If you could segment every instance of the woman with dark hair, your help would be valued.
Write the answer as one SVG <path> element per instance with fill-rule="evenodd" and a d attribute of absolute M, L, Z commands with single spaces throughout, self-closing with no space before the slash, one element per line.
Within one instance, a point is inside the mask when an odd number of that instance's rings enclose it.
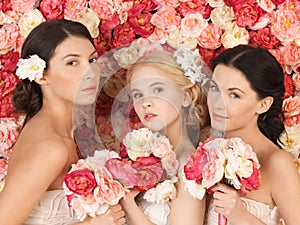
<path fill-rule="evenodd" d="M 9 166 L 5 186 L 0 195 L 0 211 L 1 225 L 34 224 L 34 225 L 75 224 L 124 224 L 124 213 L 120 205 L 112 206 L 106 213 L 94 218 L 88 217 L 85 221 L 79 222 L 75 212 L 68 206 L 68 202 L 62 186 L 65 174 L 71 169 L 71 165 L 80 159 L 81 155 L 74 141 L 72 119 L 73 108 L 77 105 L 91 105 L 95 100 L 99 83 L 99 71 L 95 71 L 98 56 L 91 37 L 86 27 L 80 23 L 66 20 L 54 20 L 42 23 L 32 30 L 23 44 L 21 58 L 18 63 L 17 75 L 21 79 L 14 92 L 13 101 L 16 111 L 25 116 L 24 124 L 9 159 Z"/>
<path fill-rule="evenodd" d="M 217 224 L 218 218 L 218 213 L 226 216 L 229 224 L 261 224 L 276 225 L 280 223 L 280 218 L 284 219 L 286 225 L 299 224 L 300 198 L 300 178 L 293 162 L 293 157 L 288 152 L 281 150 L 278 144 L 278 137 L 284 129 L 281 109 L 284 92 L 284 75 L 281 66 L 269 52 L 262 48 L 257 48 L 241 45 L 224 51 L 212 61 L 213 74 L 208 95 L 208 105 L 212 127 L 218 130 L 224 131 L 225 138 L 238 137 L 242 138 L 246 143 L 251 145 L 257 156 L 260 163 L 260 189 L 248 192 L 246 197 L 242 197 L 240 192 L 224 184 L 217 185 L 212 188 L 213 198 L 208 209 L 207 224 Z"/>

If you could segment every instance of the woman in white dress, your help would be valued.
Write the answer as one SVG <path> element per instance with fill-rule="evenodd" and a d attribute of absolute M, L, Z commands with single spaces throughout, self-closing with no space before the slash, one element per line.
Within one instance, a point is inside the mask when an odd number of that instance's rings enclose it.
<path fill-rule="evenodd" d="M 241 45 L 224 51 L 213 60 L 213 75 L 208 93 L 208 106 L 211 119 L 211 126 L 218 130 L 224 131 L 225 138 L 238 137 L 251 146 L 256 153 L 261 166 L 259 170 L 260 174 L 260 188 L 250 192 L 244 197 L 236 190 L 224 184 L 213 186 L 214 193 L 207 212 L 207 225 L 218 224 L 218 213 L 224 215 L 227 219 L 229 224 L 253 224 L 257 225 L 262 224 L 275 225 L 279 224 L 280 218 L 284 219 L 286 225 L 299 224 L 300 200 L 300 177 L 295 167 L 292 155 L 280 149 L 278 142 L 278 137 L 284 129 L 282 121 L 282 104 L 284 92 L 284 76 L 281 66 L 267 50 Z"/>
<path fill-rule="evenodd" d="M 9 159 L 8 172 L 4 188 L 0 194 L 0 225 L 18 225 L 22 224 L 39 225 L 96 224 L 107 225 L 120 225 L 125 222 L 124 213 L 120 205 L 113 206 L 104 214 L 94 218 L 88 217 L 84 222 L 79 222 L 73 210 L 68 206 L 68 202 L 62 187 L 64 176 L 71 168 L 71 164 L 76 163 L 81 156 L 74 140 L 72 121 L 72 111 L 74 105 L 89 105 L 95 101 L 99 80 L 99 71 L 95 70 L 98 55 L 94 46 L 93 41 L 86 27 L 80 23 L 64 20 L 46 21 L 33 29 L 24 42 L 22 49 L 21 59 L 17 73 L 21 80 L 17 85 L 13 98 L 13 102 L 17 112 L 26 116 L 24 124 Z"/>
<path fill-rule="evenodd" d="M 184 224 L 193 225 L 198 225 L 203 223 L 205 208 L 205 197 L 202 201 L 194 198 L 184 189 L 182 177 L 182 169 L 188 157 L 194 150 L 199 138 L 199 125 L 204 128 L 209 122 L 206 101 L 206 97 L 200 86 L 194 81 L 203 79 L 200 67 L 198 71 L 189 75 L 186 68 L 176 60 L 174 54 L 160 49 L 153 52 L 142 57 L 128 69 L 127 78 L 131 95 L 136 113 L 144 126 L 155 132 L 159 132 L 168 138 L 176 154 L 179 161 L 178 180 L 176 184 L 177 192 L 177 196 L 160 208 L 153 203 L 148 202 L 142 198 L 142 193 L 137 196 L 138 191 L 130 191 L 121 202 L 126 215 L 126 223 L 132 225 L 151 225 L 155 224 L 160 225 L 180 225 Z M 189 59 L 195 66 L 197 62 L 202 63 L 200 56 L 194 56 Z M 189 124 L 193 124 L 198 128 L 189 130 Z"/>

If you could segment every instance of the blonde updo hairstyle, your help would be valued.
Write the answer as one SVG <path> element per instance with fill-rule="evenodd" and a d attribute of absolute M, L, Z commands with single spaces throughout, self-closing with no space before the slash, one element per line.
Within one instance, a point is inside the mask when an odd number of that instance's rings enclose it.
<path fill-rule="evenodd" d="M 186 112 L 185 122 L 188 124 L 200 124 L 200 127 L 203 128 L 209 124 L 209 118 L 207 105 L 206 101 L 206 97 L 203 89 L 197 83 L 193 84 L 189 79 L 189 78 L 184 75 L 184 71 L 179 65 L 176 61 L 171 53 L 164 51 L 156 51 L 140 58 L 137 62 L 133 64 L 128 68 L 126 76 L 127 82 L 130 83 L 133 72 L 141 67 L 148 66 L 153 68 L 157 68 L 166 74 L 168 79 L 172 81 L 184 90 L 190 90 L 192 103 L 187 107 Z"/>

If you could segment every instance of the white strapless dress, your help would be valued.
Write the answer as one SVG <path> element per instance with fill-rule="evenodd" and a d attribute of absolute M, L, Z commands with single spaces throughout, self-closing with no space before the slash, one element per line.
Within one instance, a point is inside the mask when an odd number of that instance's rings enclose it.
<path fill-rule="evenodd" d="M 255 216 L 268 225 L 276 225 L 280 224 L 280 220 L 281 218 L 278 207 L 276 206 L 272 208 L 270 208 L 267 204 L 260 202 L 255 201 L 247 198 L 242 197 L 242 201 L 248 211 Z M 210 204 L 207 211 L 206 220 L 207 220 L 205 224 L 208 225 L 217 225 L 218 223 L 218 214 L 214 211 L 212 202 Z M 230 225 L 229 221 L 227 224 Z"/>
<path fill-rule="evenodd" d="M 63 190 L 53 190 L 45 192 L 45 193 L 39 202 L 35 207 L 23 225 L 70 225 L 79 222 L 74 211 L 68 206 L 68 202 L 65 194 Z"/>

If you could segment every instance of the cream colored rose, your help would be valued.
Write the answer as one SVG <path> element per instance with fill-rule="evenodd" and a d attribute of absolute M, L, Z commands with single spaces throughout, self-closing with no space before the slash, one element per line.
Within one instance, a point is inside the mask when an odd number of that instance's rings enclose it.
<path fill-rule="evenodd" d="M 223 7 L 219 7 L 215 8 L 211 11 L 211 14 L 210 18 L 212 22 L 213 23 L 218 26 L 222 29 L 225 29 L 229 22 L 230 24 L 235 18 L 235 16 L 232 7 L 229 7 L 225 5 Z"/>
<path fill-rule="evenodd" d="M 225 48 L 232 48 L 241 44 L 248 44 L 250 39 L 250 37 L 248 31 L 244 28 L 239 27 L 234 21 L 233 23 L 232 23 L 226 27 L 226 29 L 221 38 L 221 42 Z"/>
<path fill-rule="evenodd" d="M 21 34 L 26 38 L 31 31 L 31 30 L 37 26 L 41 23 L 45 21 L 45 19 L 42 14 L 38 9 L 34 9 L 34 10 L 28 12 L 23 15 L 20 19 L 18 23 L 20 30 Z"/>
<path fill-rule="evenodd" d="M 137 49 L 132 45 L 131 46 L 124 48 L 122 48 L 114 53 L 113 57 L 117 60 L 120 67 L 126 68 L 138 60 L 139 56 L 139 53 Z"/>
<path fill-rule="evenodd" d="M 99 34 L 99 27 L 100 20 L 96 13 L 93 10 L 89 9 L 88 8 L 87 12 L 82 15 L 82 17 L 80 17 L 79 22 L 80 22 L 86 26 L 90 33 L 93 38 L 96 38 Z"/>
<path fill-rule="evenodd" d="M 282 133 L 279 138 L 280 141 L 278 142 L 281 147 L 285 150 L 291 153 L 296 158 L 297 158 L 300 152 L 300 127 L 292 126 L 294 127 L 285 127 L 285 132 Z"/>
<path fill-rule="evenodd" d="M 197 45 L 197 39 L 195 38 L 187 37 L 183 36 L 180 30 L 178 28 L 177 30 L 171 33 L 167 36 L 167 43 L 172 47 L 176 49 L 180 47 L 180 46 L 185 47 L 189 49 L 195 49 Z"/>

